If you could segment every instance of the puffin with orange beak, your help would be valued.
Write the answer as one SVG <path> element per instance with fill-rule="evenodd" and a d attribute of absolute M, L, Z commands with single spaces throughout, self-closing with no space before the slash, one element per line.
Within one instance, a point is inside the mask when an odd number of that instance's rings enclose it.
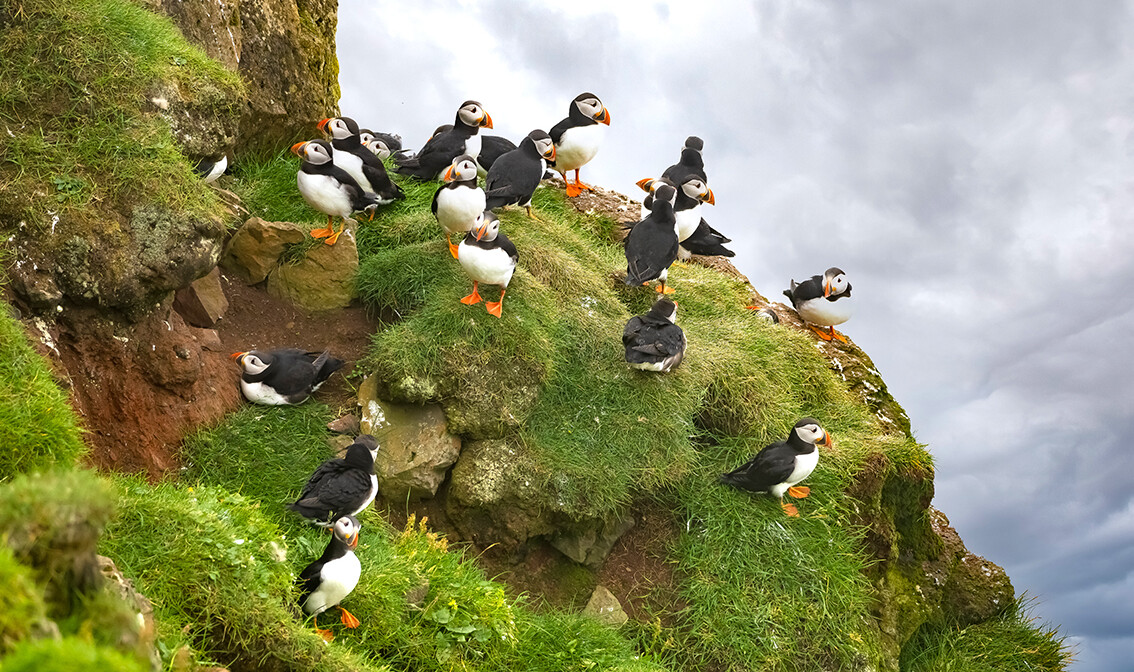
<path fill-rule="evenodd" d="M 846 337 L 834 330 L 834 326 L 841 324 L 850 319 L 853 308 L 852 302 L 848 300 L 851 295 L 851 286 L 844 272 L 835 266 L 826 270 L 823 276 L 816 275 L 798 284 L 793 279 L 789 289 L 784 291 L 803 321 L 823 340 L 829 341 L 833 338 L 845 343 Z"/>
<path fill-rule="evenodd" d="M 487 174 L 485 190 L 486 196 L 486 208 L 490 210 L 513 204 L 525 207 L 530 218 L 536 218 L 531 209 L 532 196 L 542 180 L 549 161 L 556 160 L 558 150 L 547 132 L 537 129 L 531 132 L 522 140 L 517 148 L 500 156 L 492 165 Z"/>
<path fill-rule="evenodd" d="M 498 301 L 485 303 L 487 311 L 497 318 L 501 318 L 503 297 L 518 262 L 518 253 L 513 243 L 504 235 L 499 233 L 499 221 L 490 211 L 485 211 L 479 217 L 474 227 L 465 237 L 458 247 L 458 259 L 464 271 L 473 281 L 474 285 L 472 293 L 461 299 L 461 304 L 474 305 L 483 299 L 478 292 L 478 284 L 483 283 L 501 286 L 501 293 Z"/>
<path fill-rule="evenodd" d="M 593 93 L 585 92 L 576 97 L 569 106 L 569 115 L 551 128 L 550 135 L 557 148 L 557 154 L 554 165 L 555 170 L 560 173 L 565 183 L 567 197 L 576 197 L 586 190 L 592 190 L 591 186 L 580 182 L 579 169 L 593 159 L 600 147 L 611 120 L 610 112 Z M 567 181 L 567 172 L 575 170 L 575 179 L 573 183 Z"/>
<path fill-rule="evenodd" d="M 330 136 L 333 150 L 332 160 L 335 165 L 348 173 L 364 191 L 374 193 L 378 198 L 378 205 L 385 205 L 404 197 L 404 192 L 390 178 L 381 159 L 363 145 L 361 132 L 355 121 L 348 117 L 334 117 L 321 120 L 317 126 L 319 130 Z"/>
<path fill-rule="evenodd" d="M 351 514 L 337 519 L 332 528 L 332 537 L 321 556 L 302 570 L 296 581 L 300 593 L 299 604 L 306 615 L 314 618 L 316 632 L 327 641 L 333 640 L 333 634 L 328 630 L 319 629 L 317 621 L 320 614 L 337 605 L 341 612 L 341 623 L 348 628 L 357 628 L 361 623 L 356 617 L 341 606 L 341 601 L 347 597 L 358 584 L 361 574 L 361 565 L 354 552 L 358 545 L 361 523 Z"/>
<path fill-rule="evenodd" d="M 333 245 L 346 227 L 346 222 L 354 212 L 368 212 L 371 219 L 380 201 L 375 194 L 367 192 L 344 170 L 333 163 L 334 150 L 330 144 L 322 139 L 297 143 L 291 147 L 291 151 L 304 160 L 296 178 L 298 188 L 305 201 L 313 208 L 327 215 L 327 228 L 311 230 L 311 235 L 316 238 L 325 238 L 325 244 Z M 344 225 L 336 232 L 332 225 L 334 216 L 340 217 Z"/>
<path fill-rule="evenodd" d="M 693 255 L 733 257 L 735 253 L 723 246 L 731 240 L 710 226 L 701 215 L 701 204 L 715 205 L 715 196 L 704 180 L 691 172 L 681 183 L 673 183 L 668 178 L 644 179 L 637 182 L 638 186 L 649 193 L 643 201 L 642 211 L 644 216 L 649 212 L 653 197 L 652 192 L 659 184 L 669 184 L 677 189 L 677 197 L 674 204 L 676 222 L 675 226 L 679 241 L 678 260 L 687 261 Z"/>
<path fill-rule="evenodd" d="M 328 351 L 318 353 L 292 348 L 286 348 L 269 351 L 254 350 L 234 353 L 231 357 L 238 363 L 242 370 L 240 383 L 243 395 L 251 402 L 266 405 L 292 405 L 302 403 L 326 381 L 330 375 L 342 367 L 344 362 L 330 355 Z"/>
<path fill-rule="evenodd" d="M 654 191 L 650 214 L 632 227 L 624 242 L 627 267 L 626 284 L 632 286 L 643 285 L 653 280 L 660 281 L 657 291 L 665 294 L 674 293 L 673 289 L 666 286 L 669 266 L 676 260 L 679 248 L 675 227 L 676 223 L 673 205 L 676 198 L 676 189 L 668 184 L 661 184 Z"/>
<path fill-rule="evenodd" d="M 469 155 L 475 159 L 481 151 L 481 138 L 478 134 L 479 128 L 492 128 L 493 124 L 490 116 L 477 101 L 467 101 L 458 109 L 453 127 L 446 130 L 438 129 L 416 155 L 394 155 L 395 171 L 423 180 L 441 179 L 441 174 L 451 165 L 453 159 L 461 155 Z"/>
<path fill-rule="evenodd" d="M 486 203 L 485 192 L 478 185 L 478 167 L 476 159 L 468 155 L 462 155 L 453 160 L 452 164 L 443 174 L 442 179 L 446 183 L 437 189 L 431 205 L 432 212 L 446 234 L 450 252 L 454 258 L 458 258 L 458 246 L 451 241 L 452 235 L 464 235 L 473 228 L 479 215 L 484 212 Z"/>
<path fill-rule="evenodd" d="M 719 477 L 719 482 L 754 493 L 767 493 L 779 498 L 782 509 L 789 517 L 798 517 L 799 513 L 794 504 L 782 501 L 785 493 L 798 500 L 807 497 L 810 491 L 808 487 L 795 485 L 811 475 L 819 460 L 818 445 L 830 448 L 833 444 L 829 435 L 814 418 L 803 418 L 796 423 L 786 440 L 766 446 L 744 465 Z"/>

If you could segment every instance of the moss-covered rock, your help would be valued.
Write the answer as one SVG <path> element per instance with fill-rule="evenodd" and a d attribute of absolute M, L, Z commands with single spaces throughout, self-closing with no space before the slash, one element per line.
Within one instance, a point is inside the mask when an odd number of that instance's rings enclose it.
<path fill-rule="evenodd" d="M 353 232 L 347 230 L 334 245 L 318 244 L 304 247 L 300 258 L 280 264 L 268 275 L 267 292 L 278 298 L 289 300 L 298 305 L 313 311 L 324 311 L 347 307 L 356 295 L 355 276 L 358 265 L 358 254 Z"/>
<path fill-rule="evenodd" d="M 0 546 L 0 656 L 8 654 L 17 643 L 23 640 L 40 637 L 53 631 L 55 626 L 48 621 L 42 592 L 33 579 L 29 570 L 15 560 L 10 550 L 5 546 Z"/>

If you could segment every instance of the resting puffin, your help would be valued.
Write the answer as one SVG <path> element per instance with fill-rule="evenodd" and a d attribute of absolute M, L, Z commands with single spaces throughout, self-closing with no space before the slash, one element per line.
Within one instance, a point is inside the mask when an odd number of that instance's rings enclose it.
<path fill-rule="evenodd" d="M 518 261 L 518 253 L 513 243 L 504 235 L 499 233 L 499 222 L 491 212 L 486 210 L 479 217 L 474 227 L 465 237 L 458 246 L 458 259 L 463 269 L 474 284 L 473 293 L 461 299 L 461 304 L 474 305 L 483 299 L 478 292 L 478 286 L 480 282 L 501 286 L 501 293 L 498 301 L 484 303 L 488 312 L 498 318 L 501 318 L 503 298 Z"/>
<path fill-rule="evenodd" d="M 399 153 L 403 151 L 402 141 L 400 135 L 387 133 L 371 131 L 370 129 L 360 129 L 359 134 L 361 145 L 383 161 L 391 156 Z"/>
<path fill-rule="evenodd" d="M 677 197 L 675 207 L 676 230 L 680 244 L 678 258 L 683 261 L 688 260 L 692 254 L 732 257 L 736 254 L 723 246 L 731 240 L 711 227 L 700 215 L 702 203 L 715 204 L 715 196 L 703 179 L 691 173 L 681 183 L 674 183 L 666 178 L 640 180 L 637 184 L 642 189 L 650 193 L 643 201 L 643 213 L 647 212 L 652 201 L 652 190 L 659 184 L 669 184 L 677 189 Z"/>
<path fill-rule="evenodd" d="M 676 197 L 676 188 L 664 183 L 655 189 L 650 215 L 633 226 L 625 240 L 625 254 L 627 261 L 627 275 L 624 283 L 631 286 L 645 284 L 654 279 L 661 281 L 657 291 L 667 294 L 675 291 L 665 286 L 668 269 L 678 255 L 678 246 L 673 205 Z"/>
<path fill-rule="evenodd" d="M 680 364 L 686 351 L 687 341 L 682 329 L 674 323 L 678 307 L 676 302 L 663 297 L 658 299 L 646 314 L 632 317 L 625 326 L 622 339 L 625 349 L 625 358 L 631 367 L 646 371 L 668 372 Z"/>
<path fill-rule="evenodd" d="M 329 134 L 334 151 L 332 158 L 335 165 L 346 171 L 365 191 L 376 193 L 379 205 L 384 205 L 404 197 L 404 192 L 390 178 L 381 159 L 368 149 L 363 146 L 360 131 L 355 121 L 347 116 L 322 119 L 317 126 L 320 130 Z"/>
<path fill-rule="evenodd" d="M 194 161 L 193 169 L 200 178 L 207 184 L 215 182 L 227 170 L 229 163 L 227 155 L 223 154 L 213 157 L 202 157 Z"/>
<path fill-rule="evenodd" d="M 556 159 L 557 149 L 548 134 L 542 130 L 536 129 L 529 133 L 521 142 L 518 148 L 496 159 L 487 175 L 485 188 L 486 198 L 486 208 L 490 210 L 512 204 L 520 205 L 527 210 L 529 217 L 534 218 L 531 208 L 531 200 L 544 175 L 548 161 Z"/>
<path fill-rule="evenodd" d="M 354 552 L 358 544 L 361 525 L 355 516 L 343 516 L 334 521 L 332 537 L 321 556 L 302 570 L 296 582 L 300 592 L 299 604 L 306 615 L 314 617 L 316 632 L 328 642 L 334 637 L 329 630 L 318 629 L 318 615 L 332 607 L 339 606 L 342 624 L 348 628 L 357 628 L 361 622 L 340 604 L 358 584 L 361 574 L 361 565 Z"/>
<path fill-rule="evenodd" d="M 770 307 L 750 306 L 746 306 L 747 309 L 756 311 L 755 314 L 761 319 L 770 324 L 779 324 L 779 317 Z"/>
<path fill-rule="evenodd" d="M 451 241 L 451 236 L 455 234 L 463 235 L 472 229 L 479 215 L 484 212 L 486 204 L 485 192 L 477 185 L 478 171 L 476 159 L 468 155 L 463 155 L 456 158 L 443 175 L 443 179 L 446 183 L 438 188 L 432 201 L 431 208 L 434 215 L 446 234 L 451 254 L 454 258 L 458 258 L 458 246 Z"/>
<path fill-rule="evenodd" d="M 769 493 L 779 498 L 782 508 L 788 516 L 798 517 L 798 511 L 792 503 L 782 501 L 785 492 L 795 498 L 806 498 L 810 488 L 795 485 L 809 476 L 816 467 L 819 457 L 817 445 L 831 446 L 833 441 L 814 418 L 803 418 L 797 422 L 786 440 L 768 445 L 749 461 L 736 469 L 719 477 L 720 482 L 744 490 L 756 493 Z"/>
<path fill-rule="evenodd" d="M 829 341 L 834 338 L 845 343 L 847 338 L 835 331 L 834 326 L 846 322 L 851 316 L 853 307 L 852 302 L 843 300 L 851 297 L 851 286 L 844 272 L 835 266 L 826 270 L 823 276 L 815 275 L 799 284 L 791 280 L 790 288 L 782 293 L 790 300 L 804 322 L 823 340 Z M 817 327 L 827 327 L 826 331 Z"/>
<path fill-rule="evenodd" d="M 684 143 L 678 163 L 672 165 L 663 172 L 661 176 L 677 184 L 690 174 L 696 175 L 703 181 L 708 181 L 704 168 L 702 153 L 704 142 L 698 136 L 689 136 Z"/>
<path fill-rule="evenodd" d="M 326 238 L 326 244 L 333 245 L 345 229 L 346 221 L 354 212 L 365 211 L 372 217 L 379 201 L 375 194 L 364 191 L 347 172 L 333 164 L 334 151 L 328 142 L 320 140 L 295 143 L 291 148 L 292 152 L 303 159 L 297 178 L 297 186 L 305 201 L 315 209 L 327 215 L 328 223 L 327 228 L 311 230 L 311 236 L 318 238 Z M 332 216 L 340 216 L 344 226 L 337 232 L 332 228 Z"/>
<path fill-rule="evenodd" d="M 329 527 L 341 516 L 356 515 L 370 505 L 378 492 L 377 479 L 373 472 L 378 443 L 373 436 L 366 434 L 356 437 L 354 442 L 348 447 L 344 458 L 332 458 L 322 463 L 311 476 L 297 500 L 287 507 L 319 527 Z"/>
<path fill-rule="evenodd" d="M 609 126 L 611 115 L 596 95 L 586 92 L 576 97 L 569 106 L 569 115 L 551 128 L 550 137 L 558 149 L 554 167 L 562 176 L 566 187 L 566 196 L 575 197 L 592 187 L 581 182 L 579 175 L 579 169 L 593 158 L 599 149 L 606 130 L 603 126 Z M 568 183 L 566 173 L 571 170 L 575 171 L 575 183 Z"/>
<path fill-rule="evenodd" d="M 328 351 L 318 353 L 292 348 L 286 348 L 266 352 L 257 350 L 234 353 L 231 357 L 236 360 L 242 369 L 240 385 L 244 396 L 251 402 L 266 405 L 292 405 L 302 403 L 324 383 L 330 375 L 342 367 L 344 362 L 330 355 Z"/>
<path fill-rule="evenodd" d="M 476 158 L 479 154 L 481 147 L 481 138 L 478 134 L 480 127 L 493 128 L 491 118 L 477 101 L 467 101 L 458 109 L 453 127 L 448 130 L 436 132 L 419 152 L 412 156 L 394 156 L 395 170 L 400 173 L 405 174 L 424 180 L 439 179 L 441 173 L 449 167 L 455 157 L 466 154 Z"/>

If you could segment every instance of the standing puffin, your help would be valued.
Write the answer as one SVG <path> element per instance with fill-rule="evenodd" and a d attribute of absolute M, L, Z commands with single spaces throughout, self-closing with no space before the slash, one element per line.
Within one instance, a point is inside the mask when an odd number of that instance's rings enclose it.
<path fill-rule="evenodd" d="M 547 161 L 557 159 L 557 149 L 550 136 L 544 131 L 537 129 L 529 133 L 521 142 L 518 148 L 499 157 L 493 164 L 487 175 L 485 188 L 487 209 L 492 210 L 506 205 L 515 204 L 524 207 L 531 218 L 535 218 L 531 209 L 531 198 L 546 172 Z"/>
<path fill-rule="evenodd" d="M 478 169 L 476 159 L 468 155 L 463 155 L 456 158 L 443 175 L 444 184 L 438 188 L 432 201 L 431 208 L 434 215 L 446 234 L 451 254 L 455 258 L 459 257 L 457 244 L 452 243 L 451 236 L 455 234 L 463 235 L 472 229 L 479 215 L 484 212 L 486 205 L 485 192 L 477 185 Z"/>
<path fill-rule="evenodd" d="M 550 137 L 558 149 L 554 167 L 562 175 L 566 188 L 567 197 L 575 197 L 592 187 L 581 182 L 579 175 L 579 169 L 593 158 L 599 149 L 605 133 L 603 126 L 609 126 L 611 115 L 596 95 L 586 92 L 576 97 L 569 106 L 569 115 L 551 128 Z M 575 183 L 568 183 L 566 173 L 571 170 L 575 171 Z"/>
<path fill-rule="evenodd" d="M 318 125 L 319 130 L 330 134 L 333 151 L 332 159 L 334 164 L 347 172 L 366 191 L 376 194 L 380 205 L 389 204 L 395 200 L 404 198 L 404 192 L 390 178 L 381 159 L 363 145 L 359 129 L 355 121 L 347 116 L 322 119 Z"/>
<path fill-rule="evenodd" d="M 397 172 L 425 180 L 439 179 L 441 173 L 449 167 L 455 157 L 466 154 L 476 158 L 479 154 L 481 147 L 481 139 L 478 132 L 481 127 L 493 128 L 491 117 L 477 101 L 467 101 L 458 109 L 453 127 L 447 130 L 436 132 L 421 150 L 412 156 L 396 155 L 394 159 Z"/>
<path fill-rule="evenodd" d="M 302 403 L 324 383 L 330 375 L 342 367 L 345 362 L 331 356 L 328 351 L 318 353 L 292 348 L 286 348 L 266 352 L 256 350 L 232 354 L 242 370 L 240 383 L 243 395 L 251 402 L 266 405 L 292 405 Z"/>
<path fill-rule="evenodd" d="M 501 318 L 503 298 L 518 261 L 518 253 L 513 243 L 504 235 L 499 233 L 499 222 L 490 211 L 484 211 L 473 228 L 458 245 L 458 259 L 463 269 L 474 283 L 473 292 L 460 300 L 464 305 L 474 305 L 483 299 L 478 292 L 478 286 L 480 282 L 501 286 L 501 293 L 498 302 L 485 302 L 486 310 L 496 318 Z"/>
<path fill-rule="evenodd" d="M 646 314 L 632 317 L 625 326 L 622 339 L 625 349 L 625 358 L 631 367 L 646 371 L 668 372 L 679 365 L 683 358 L 687 344 L 686 338 L 682 329 L 674 323 L 678 307 L 676 302 L 664 297 L 658 299 Z"/>
<path fill-rule="evenodd" d="M 378 443 L 373 436 L 366 434 L 356 437 L 354 442 L 346 450 L 345 457 L 329 459 L 321 464 L 309 479 L 297 500 L 287 507 L 319 527 L 329 527 L 342 516 L 356 515 L 370 505 L 378 491 L 377 479 L 374 473 L 374 462 L 378 449 Z"/>
<path fill-rule="evenodd" d="M 625 240 L 625 254 L 627 261 L 627 275 L 624 283 L 631 286 L 645 284 L 654 279 L 661 281 L 657 291 L 667 294 L 675 291 L 665 286 L 669 267 L 677 257 L 678 246 L 673 205 L 676 197 L 676 188 L 664 183 L 655 190 L 650 215 L 633 226 Z"/>
<path fill-rule="evenodd" d="M 704 168 L 702 153 L 704 142 L 698 136 L 689 136 L 684 143 L 678 163 L 672 165 L 663 172 L 661 176 L 675 183 L 679 183 L 689 174 L 697 175 L 702 181 L 708 181 Z"/>
<path fill-rule="evenodd" d="M 846 322 L 851 316 L 853 307 L 852 302 L 843 300 L 851 297 L 851 286 L 843 271 L 835 266 L 826 270 L 823 276 L 815 275 L 799 284 L 791 280 L 790 288 L 782 292 L 790 300 L 804 322 L 823 340 L 829 341 L 833 338 L 845 343 L 847 338 L 835 331 L 834 326 Z M 827 327 L 826 331 L 817 327 Z"/>
<path fill-rule="evenodd" d="M 798 517 L 798 511 L 792 503 L 782 501 L 785 492 L 795 498 L 806 498 L 810 491 L 808 487 L 795 485 L 810 475 L 817 465 L 819 457 L 817 445 L 832 446 L 832 440 L 814 418 L 803 418 L 797 422 L 786 440 L 768 445 L 744 465 L 719 477 L 720 482 L 744 490 L 756 493 L 769 493 L 779 498 L 782 508 L 788 516 Z"/>
<path fill-rule="evenodd" d="M 292 152 L 303 159 L 297 178 L 297 186 L 305 201 L 315 209 L 327 215 L 328 223 L 327 228 L 311 230 L 311 236 L 318 238 L 326 238 L 325 244 L 333 245 L 345 229 L 347 219 L 355 212 L 364 211 L 369 213 L 371 218 L 379 202 L 376 194 L 365 192 L 346 171 L 334 165 L 332 158 L 334 151 L 330 143 L 322 140 L 295 143 L 291 148 Z M 343 225 L 337 233 L 332 226 L 333 215 L 342 218 Z"/>
<path fill-rule="evenodd" d="M 675 183 L 666 178 L 640 180 L 637 184 L 642 189 L 651 193 L 643 200 L 643 213 L 648 212 L 652 199 L 652 190 L 661 184 L 669 184 L 677 189 L 677 197 L 674 204 L 677 236 L 680 244 L 678 258 L 683 261 L 688 260 L 692 254 L 733 257 L 735 253 L 723 246 L 731 240 L 714 229 L 700 216 L 702 203 L 715 204 L 715 196 L 703 179 L 691 173 L 680 182 Z"/>
<path fill-rule="evenodd" d="M 359 129 L 360 144 L 380 159 L 384 160 L 403 151 L 402 141 L 400 135 L 381 132 L 376 132 L 369 129 Z"/>
<path fill-rule="evenodd" d="M 355 516 L 342 516 L 335 521 L 332 528 L 332 537 L 321 556 L 302 570 L 296 582 L 300 592 L 299 604 L 306 615 L 314 617 L 316 632 L 328 642 L 334 637 L 329 630 L 318 629 L 318 616 L 331 607 L 339 606 L 342 624 L 348 628 L 357 628 L 361 622 L 340 604 L 358 584 L 361 574 L 361 565 L 354 552 L 358 544 L 361 525 Z"/>

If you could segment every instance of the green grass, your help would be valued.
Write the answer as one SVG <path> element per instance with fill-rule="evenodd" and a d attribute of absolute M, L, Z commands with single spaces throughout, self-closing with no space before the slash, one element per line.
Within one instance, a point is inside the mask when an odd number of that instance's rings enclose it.
<path fill-rule="evenodd" d="M 137 658 L 78 637 L 65 637 L 61 639 L 24 640 L 7 656 L 0 663 L 0 672 L 145 672 L 151 668 Z"/>
<path fill-rule="evenodd" d="M 55 383 L 47 363 L 32 349 L 22 328 L 8 313 L 7 303 L 0 306 L 0 444 L 5 448 L 0 454 L 0 484 L 17 474 L 57 466 L 74 466 L 86 451 L 76 419 L 66 397 Z"/>

